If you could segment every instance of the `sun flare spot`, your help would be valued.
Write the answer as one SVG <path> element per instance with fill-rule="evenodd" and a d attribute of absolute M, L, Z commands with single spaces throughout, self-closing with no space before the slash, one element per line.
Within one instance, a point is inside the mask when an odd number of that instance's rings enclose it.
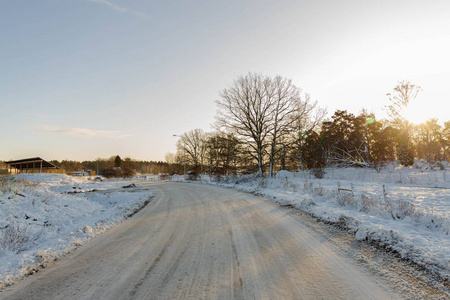
<path fill-rule="evenodd" d="M 415 124 L 420 124 L 425 122 L 430 119 L 435 118 L 436 118 L 436 113 L 435 108 L 431 107 L 426 101 L 412 101 L 405 109 L 404 113 L 403 114 L 406 119 L 410 122 L 414 123 Z M 439 120 L 442 121 L 444 120 Z"/>

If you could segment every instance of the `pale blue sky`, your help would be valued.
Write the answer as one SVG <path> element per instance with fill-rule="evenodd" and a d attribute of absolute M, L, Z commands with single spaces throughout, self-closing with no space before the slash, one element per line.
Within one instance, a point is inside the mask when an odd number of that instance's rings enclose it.
<path fill-rule="evenodd" d="M 165 152 L 174 152 L 176 140 L 173 136 L 198 127 L 209 132 L 216 110 L 215 102 L 221 89 L 226 88 L 237 76 L 252 72 L 289 77 L 331 114 L 337 109 L 346 109 L 357 114 L 363 107 L 383 117 L 382 107 L 388 104 L 386 95 L 399 80 L 407 79 L 423 87 L 413 107 L 421 116 L 410 115 L 417 123 L 431 116 L 449 121 L 450 73 L 450 1 L 180 1 L 108 0 L 36 1 L 5 0 L 0 2 L 0 160 L 39 156 L 48 159 L 90 160 L 115 155 L 150 160 L 163 160 Z"/>

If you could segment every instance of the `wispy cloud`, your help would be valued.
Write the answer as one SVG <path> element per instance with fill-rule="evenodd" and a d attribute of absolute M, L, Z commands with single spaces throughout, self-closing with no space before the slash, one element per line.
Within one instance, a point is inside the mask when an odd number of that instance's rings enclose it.
<path fill-rule="evenodd" d="M 65 135 L 78 136 L 85 137 L 89 137 L 94 138 L 92 137 L 109 138 L 114 139 L 128 137 L 133 135 L 126 133 L 121 131 L 105 130 L 97 130 L 85 128 L 77 128 L 63 129 L 55 127 L 49 126 L 44 126 L 43 131 L 47 132 L 60 134 Z"/>
<path fill-rule="evenodd" d="M 131 10 L 113 3 L 111 1 L 107 0 L 89 0 L 87 1 L 103 4 L 112 9 L 120 13 L 126 14 L 129 13 L 140 17 L 144 17 L 148 16 L 146 14 Z"/>

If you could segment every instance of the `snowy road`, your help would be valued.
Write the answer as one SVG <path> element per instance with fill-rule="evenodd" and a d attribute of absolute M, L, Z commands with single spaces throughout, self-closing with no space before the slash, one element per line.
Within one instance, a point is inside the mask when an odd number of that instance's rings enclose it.
<path fill-rule="evenodd" d="M 103 234 L 53 266 L 30 277 L 0 293 L 0 299 L 227 299 L 389 299 L 397 297 L 352 260 L 343 256 L 334 250 L 323 237 L 311 231 L 294 216 L 286 214 L 286 210 L 264 199 L 230 189 L 201 185 L 169 183 L 151 184 L 157 195 L 153 201 L 134 217 Z"/>

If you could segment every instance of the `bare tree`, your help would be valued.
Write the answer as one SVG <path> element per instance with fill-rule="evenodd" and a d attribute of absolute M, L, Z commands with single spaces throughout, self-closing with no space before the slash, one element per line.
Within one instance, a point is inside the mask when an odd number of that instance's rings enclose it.
<path fill-rule="evenodd" d="M 390 120 L 393 127 L 399 131 L 398 140 L 397 155 L 401 163 L 405 165 L 412 165 L 413 161 L 413 152 L 410 143 L 410 139 L 412 124 L 403 115 L 404 110 L 412 100 L 416 98 L 419 92 L 422 90 L 420 86 L 413 84 L 406 80 L 397 83 L 397 84 L 394 88 L 392 94 L 388 92 L 387 96 L 389 97 L 390 105 L 386 106 L 385 108 L 391 120 Z"/>
<path fill-rule="evenodd" d="M 221 99 L 216 102 L 219 107 L 216 124 L 219 130 L 226 129 L 236 134 L 251 149 L 250 154 L 258 163 L 258 173 L 263 174 L 264 158 L 269 157 L 269 176 L 273 175 L 276 157 L 285 152 L 288 146 L 296 143 L 297 138 L 292 139 L 292 132 L 304 133 L 315 128 L 326 114 L 325 110 L 317 108 L 317 103 L 311 101 L 308 94 L 303 99 L 299 88 L 294 85 L 291 80 L 277 76 L 273 78 L 251 73 L 235 80 L 233 85 L 221 92 Z"/>
<path fill-rule="evenodd" d="M 220 133 L 216 132 L 209 135 L 206 143 L 207 149 L 207 157 L 209 164 L 209 170 L 210 174 L 221 175 L 225 175 L 229 174 L 233 165 L 236 166 L 238 160 L 238 156 L 240 152 L 239 147 L 239 141 L 236 137 L 231 134 Z"/>
<path fill-rule="evenodd" d="M 266 91 L 272 105 L 271 112 L 271 121 L 269 128 L 270 147 L 269 162 L 269 176 L 273 176 L 275 159 L 275 155 L 283 149 L 283 145 L 280 144 L 293 129 L 300 116 L 297 109 L 301 104 L 301 90 L 294 85 L 290 80 L 277 76 L 271 81 L 267 82 Z"/>
<path fill-rule="evenodd" d="M 326 115 L 328 110 L 319 107 L 317 101 L 312 101 L 309 94 L 306 94 L 303 100 L 297 102 L 296 111 L 295 121 L 292 132 L 294 141 L 297 145 L 299 153 L 300 166 L 302 170 L 304 170 L 303 149 L 304 144 L 305 140 L 310 134 L 312 132 L 319 129 L 319 126 Z"/>
<path fill-rule="evenodd" d="M 174 164 L 176 161 L 176 155 L 173 153 L 167 152 L 165 155 L 165 162 L 169 164 Z"/>
<path fill-rule="evenodd" d="M 263 174 L 264 156 L 269 145 L 267 137 L 270 133 L 271 126 L 273 119 L 273 105 L 271 96 L 265 87 L 270 86 L 271 79 L 257 74 L 249 73 L 248 75 L 239 77 L 230 87 L 223 90 L 220 99 L 216 101 L 219 108 L 218 114 L 216 116 L 216 126 L 219 131 L 223 129 L 230 131 L 235 134 L 252 149 L 251 154 L 253 158 L 257 160 L 259 174 Z"/>
<path fill-rule="evenodd" d="M 202 173 L 203 162 L 206 152 L 206 147 L 205 143 L 207 135 L 203 130 L 199 129 L 195 129 L 182 134 L 177 144 L 178 151 L 182 154 L 183 158 L 192 165 L 193 165 L 196 171 L 198 171 L 199 166 Z"/>
<path fill-rule="evenodd" d="M 420 86 L 413 84 L 406 80 L 398 82 L 397 86 L 395 86 L 392 93 L 385 94 L 389 97 L 390 104 L 387 106 L 385 108 L 388 114 L 392 121 L 406 121 L 402 114 L 404 110 L 409 104 L 411 100 L 415 99 L 420 91 L 422 90 Z"/>

